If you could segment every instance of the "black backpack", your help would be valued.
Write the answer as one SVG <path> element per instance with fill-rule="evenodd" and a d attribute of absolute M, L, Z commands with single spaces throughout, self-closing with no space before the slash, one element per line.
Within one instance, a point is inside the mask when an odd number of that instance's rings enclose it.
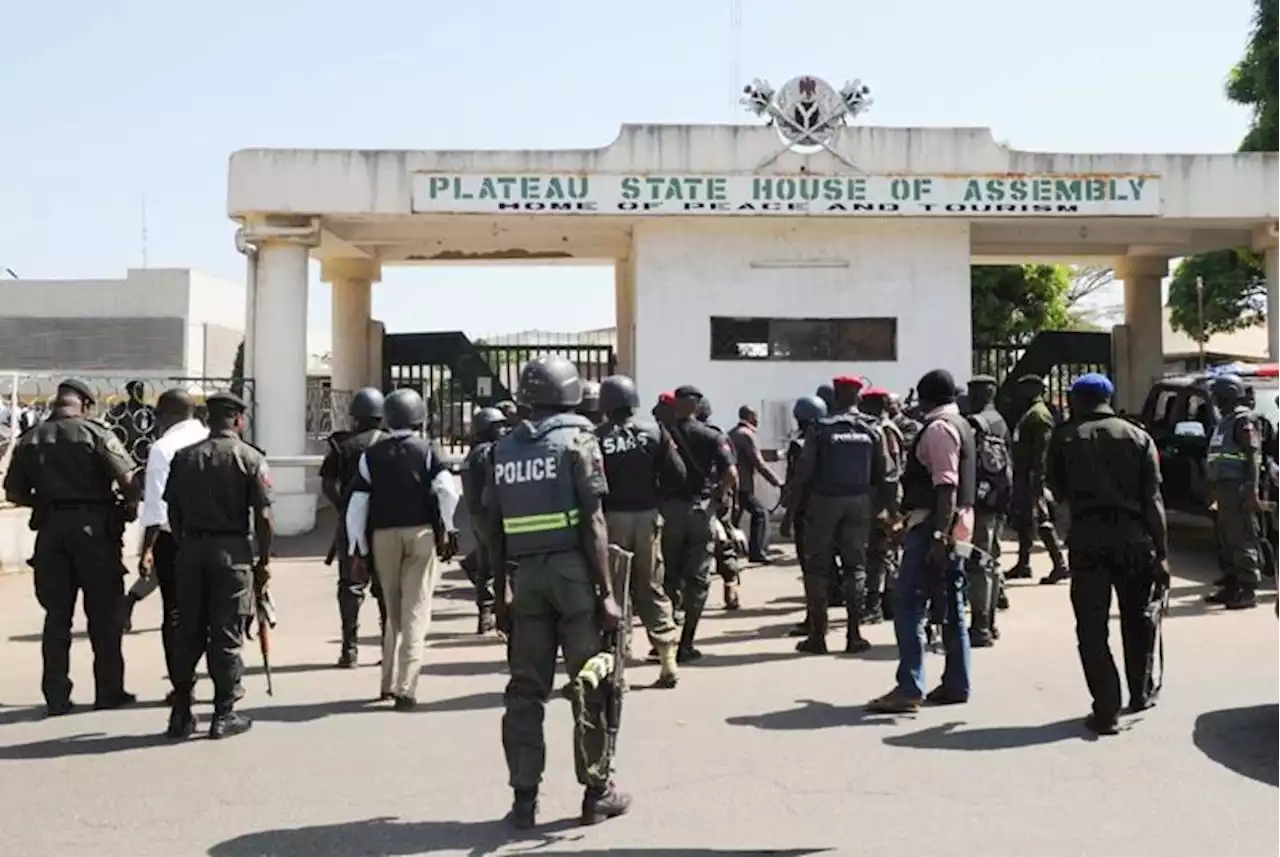
<path fill-rule="evenodd" d="M 1007 439 L 993 432 L 982 415 L 970 415 L 966 418 L 975 431 L 975 506 L 979 511 L 996 512 L 1004 509 L 1010 496 L 1012 484 L 1012 459 Z"/>

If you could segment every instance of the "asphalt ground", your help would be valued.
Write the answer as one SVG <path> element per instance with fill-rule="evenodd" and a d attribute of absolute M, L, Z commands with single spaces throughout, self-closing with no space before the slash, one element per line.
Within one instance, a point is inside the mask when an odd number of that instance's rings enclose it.
<path fill-rule="evenodd" d="M 79 713 L 43 720 L 38 680 L 41 615 L 25 573 L 0 578 L 0 856 L 83 855 L 94 857 L 389 857 L 395 855 L 567 854 L 707 857 L 750 854 L 911 855 L 1201 855 L 1277 854 L 1277 619 L 1270 590 L 1261 609 L 1228 614 L 1200 603 L 1214 572 L 1212 546 L 1203 532 L 1179 532 L 1173 564 L 1175 579 L 1165 637 L 1168 676 L 1159 707 L 1126 719 L 1120 736 L 1094 738 L 1081 725 L 1089 704 L 1076 653 L 1067 587 L 1015 582 L 997 647 L 974 652 L 974 692 L 970 703 L 901 717 L 868 716 L 861 704 L 892 687 L 896 652 L 889 624 L 864 631 L 875 647 L 864 656 L 799 657 L 784 632 L 801 614 L 799 574 L 792 561 L 746 571 L 741 612 L 723 613 L 717 586 L 701 631 L 704 660 L 686 668 L 676 691 L 650 689 L 657 667 L 634 663 L 623 718 L 618 781 L 636 797 L 632 814 L 586 830 L 575 823 L 581 794 L 572 774 L 568 704 L 557 698 L 547 706 L 548 764 L 538 831 L 522 837 L 501 824 L 510 799 L 499 736 L 504 678 L 503 648 L 495 639 L 475 637 L 471 589 L 455 566 L 443 576 L 415 712 L 398 714 L 373 701 L 378 689 L 375 608 L 366 603 L 362 669 L 338 671 L 334 571 L 319 561 L 328 545 L 321 534 L 282 542 L 272 581 L 282 620 L 274 636 L 275 697 L 265 697 L 256 648 L 246 650 L 248 696 L 240 707 L 256 719 L 252 732 L 228 741 L 166 742 L 158 595 L 140 605 L 126 646 L 129 686 L 143 701 L 127 711 L 92 712 L 89 641 L 79 632 L 72 651 Z M 927 659 L 931 681 L 941 672 L 940 655 Z"/>

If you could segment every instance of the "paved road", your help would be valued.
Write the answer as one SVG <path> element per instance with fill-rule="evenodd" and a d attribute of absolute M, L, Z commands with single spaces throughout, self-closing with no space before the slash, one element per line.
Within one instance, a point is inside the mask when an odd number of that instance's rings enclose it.
<path fill-rule="evenodd" d="M 260 675 L 249 675 L 246 707 L 258 720 L 250 735 L 220 744 L 197 739 L 175 746 L 158 737 L 167 714 L 155 701 L 124 712 L 87 712 L 48 722 L 38 718 L 39 615 L 25 575 L 0 577 L 0 855 L 92 855 L 96 857 L 365 857 L 510 853 L 715 857 L 746 854 L 915 855 L 937 849 L 960 855 L 1274 855 L 1277 851 L 1277 619 L 1271 607 L 1233 615 L 1206 611 L 1199 602 L 1209 570 L 1203 536 L 1194 536 L 1180 549 L 1167 638 L 1169 677 L 1163 702 L 1119 736 L 1090 741 L 1079 724 L 1087 708 L 1065 588 L 1016 584 L 998 648 L 975 652 L 976 688 L 971 704 L 899 718 L 866 716 L 859 704 L 891 687 L 895 653 L 888 625 L 868 630 L 875 647 L 866 657 L 798 658 L 782 634 L 799 612 L 797 574 L 791 565 L 749 571 L 742 612 L 722 614 L 716 594 L 705 625 L 704 663 L 687 669 L 678 691 L 637 690 L 627 697 L 620 779 L 637 797 L 633 815 L 586 831 L 572 825 L 580 795 L 571 773 L 567 703 L 556 700 L 549 710 L 550 767 L 538 836 L 514 841 L 498 822 L 509 801 L 498 735 L 504 674 L 499 644 L 474 637 L 469 588 L 454 570 L 441 587 L 418 711 L 400 715 L 368 701 L 377 691 L 377 670 L 337 671 L 332 573 L 318 562 L 324 540 L 315 537 L 286 544 L 274 570 L 283 623 L 277 634 L 276 697 L 264 697 Z M 164 695 L 157 598 L 139 608 L 139 632 L 126 639 L 130 687 L 148 701 Z M 90 678 L 87 640 L 74 646 L 79 700 L 87 703 Z M 642 664 L 631 672 L 636 685 L 652 682 L 657 668 Z M 365 627 L 377 626 L 369 604 Z M 927 663 L 935 678 L 941 658 Z"/>

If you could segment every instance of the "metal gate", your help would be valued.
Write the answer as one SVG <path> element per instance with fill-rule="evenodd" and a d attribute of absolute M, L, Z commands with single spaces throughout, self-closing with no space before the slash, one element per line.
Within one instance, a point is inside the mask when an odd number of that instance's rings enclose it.
<path fill-rule="evenodd" d="M 473 343 L 463 332 L 389 334 L 384 339 L 384 390 L 408 387 L 419 390 L 427 404 L 430 434 L 444 446 L 455 449 L 469 445 L 470 418 L 475 409 L 515 398 L 520 370 L 529 360 L 544 354 L 560 354 L 576 364 L 583 379 L 599 380 L 614 372 L 617 357 L 612 346 L 574 343 L 485 345 Z"/>
<path fill-rule="evenodd" d="M 1040 333 L 1026 346 L 1002 344 L 974 346 L 972 374 L 994 376 L 999 387 L 997 401 L 1001 411 L 1006 413 L 1012 398 L 1013 388 L 1018 378 L 1031 374 L 1042 376 L 1047 384 L 1047 402 L 1060 413 L 1065 413 L 1067 406 L 1067 393 L 1075 379 L 1088 372 L 1112 373 L 1112 334 L 1101 332 L 1046 331 Z"/>

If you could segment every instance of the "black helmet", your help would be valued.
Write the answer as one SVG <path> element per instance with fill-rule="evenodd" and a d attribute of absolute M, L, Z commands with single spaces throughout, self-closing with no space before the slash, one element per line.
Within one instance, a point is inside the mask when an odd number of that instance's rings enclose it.
<path fill-rule="evenodd" d="M 404 388 L 396 390 L 385 398 L 384 407 L 384 416 L 387 427 L 392 430 L 410 429 L 426 422 L 426 406 L 420 394 L 415 390 Z"/>
<path fill-rule="evenodd" d="M 582 381 L 582 399 L 578 409 L 582 413 L 596 413 L 600 411 L 600 383 L 593 380 Z"/>
<path fill-rule="evenodd" d="M 798 398 L 793 407 L 793 416 L 798 422 L 805 423 L 826 417 L 828 412 L 827 405 L 823 399 L 815 395 Z"/>
<path fill-rule="evenodd" d="M 704 396 L 698 400 L 695 410 L 695 414 L 696 419 L 704 423 L 708 422 L 712 414 L 712 406 L 710 400 Z"/>
<path fill-rule="evenodd" d="M 1230 374 L 1223 374 L 1214 378 L 1210 385 L 1210 392 L 1214 399 L 1232 403 L 1233 404 L 1245 400 L 1247 396 L 1246 386 L 1238 375 Z"/>
<path fill-rule="evenodd" d="M 348 415 L 354 418 L 362 420 L 381 420 L 384 414 L 384 397 L 381 391 L 372 387 L 366 387 L 359 390 L 353 395 L 349 404 Z"/>
<path fill-rule="evenodd" d="M 600 384 L 599 393 L 599 406 L 601 411 L 608 413 L 624 408 L 634 409 L 639 407 L 639 400 L 638 391 L 633 379 L 625 375 L 619 375 L 607 376 Z"/>
<path fill-rule="evenodd" d="M 815 392 L 815 396 L 824 403 L 825 408 L 829 410 L 833 406 L 835 394 L 833 385 L 829 384 L 823 384 L 818 386 Z"/>
<path fill-rule="evenodd" d="M 493 406 L 504 415 L 508 421 L 517 419 L 518 415 L 518 409 L 515 402 L 508 400 L 503 400 Z"/>
<path fill-rule="evenodd" d="M 494 427 L 505 425 L 507 421 L 505 414 L 496 408 L 492 407 L 479 408 L 473 415 L 471 424 L 473 432 L 477 435 L 481 435 Z"/>
<path fill-rule="evenodd" d="M 576 367 L 571 361 L 557 354 L 548 354 L 537 357 L 526 364 L 521 371 L 518 388 L 518 398 L 520 403 L 530 407 L 537 406 L 557 408 L 577 408 L 583 401 L 583 384 Z"/>

